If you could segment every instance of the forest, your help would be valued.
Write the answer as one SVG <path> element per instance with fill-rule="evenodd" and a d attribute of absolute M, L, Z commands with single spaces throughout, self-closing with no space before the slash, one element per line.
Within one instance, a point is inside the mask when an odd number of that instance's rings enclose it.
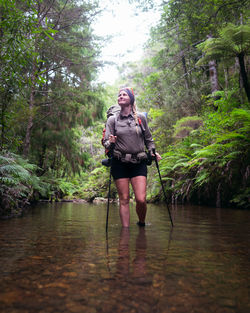
<path fill-rule="evenodd" d="M 109 170 L 100 163 L 106 157 L 101 141 L 107 110 L 116 100 L 119 86 L 128 85 L 134 88 L 138 110 L 147 112 L 149 125 L 158 151 L 163 157 L 159 164 L 166 192 L 171 203 L 188 203 L 218 207 L 250 209 L 250 87 L 249 83 L 250 45 L 249 1 L 219 0 L 177 0 L 161 1 L 161 17 L 156 26 L 151 29 L 150 36 L 145 44 L 144 55 L 139 61 L 119 65 L 120 77 L 113 85 L 97 83 L 98 72 L 104 63 L 100 59 L 101 46 L 106 42 L 94 34 L 92 25 L 100 12 L 99 1 L 75 0 L 0 0 L 0 40 L 1 44 L 0 69 L 0 217 L 5 218 L 22 215 L 26 208 L 38 201 L 69 201 L 83 199 L 89 201 L 101 197 L 107 197 Z M 164 199 L 156 168 L 152 164 L 149 168 L 147 201 L 158 202 Z M 130 0 L 136 3 L 139 11 L 152 9 L 155 1 L 145 0 Z M 111 196 L 117 198 L 115 188 L 112 184 Z"/>

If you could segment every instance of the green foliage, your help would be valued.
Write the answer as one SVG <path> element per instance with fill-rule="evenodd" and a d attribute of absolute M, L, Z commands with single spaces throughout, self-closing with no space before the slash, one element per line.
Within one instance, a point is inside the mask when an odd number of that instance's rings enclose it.
<path fill-rule="evenodd" d="M 242 79 L 244 88 L 249 101 L 250 103 L 250 88 L 245 67 L 245 56 L 249 54 L 250 50 L 250 25 L 240 25 L 240 26 L 229 24 L 227 26 L 221 29 L 219 33 L 220 37 L 216 38 L 210 38 L 205 41 L 198 46 L 205 54 L 197 63 L 197 65 L 201 65 L 211 60 L 226 60 L 234 58 L 238 58 L 241 78 Z"/>
<path fill-rule="evenodd" d="M 97 167 L 89 173 L 89 176 L 82 186 L 81 190 L 79 190 L 79 196 L 86 199 L 90 200 L 95 198 L 96 197 L 106 197 L 107 195 L 109 175 L 108 174 L 108 170 L 106 167 L 102 166 Z"/>
<path fill-rule="evenodd" d="M 52 28 L 52 25 L 45 18 L 43 25 L 39 25 L 37 15 L 37 11 L 35 7 L 35 1 L 29 1 L 25 0 L 17 1 L 0 0 L 1 16 L 0 24 L 1 34 L 0 38 L 1 46 L 1 55 L 0 59 L 1 71 L 1 87 L 2 89 L 10 88 L 9 92 L 14 93 L 18 91 L 28 84 L 30 84 L 30 79 L 25 75 L 23 75 L 25 66 L 28 66 L 33 58 L 37 64 L 43 62 L 38 53 L 34 48 L 34 39 L 39 36 L 47 36 L 53 39 L 50 34 L 55 34 L 56 30 Z M 37 77 L 37 83 L 43 80 L 39 74 Z"/>
<path fill-rule="evenodd" d="M 2 153 L 0 156 L 0 217 L 6 217 L 11 216 L 20 215 L 25 207 L 29 202 L 30 200 L 34 200 L 37 194 L 40 194 L 40 196 L 48 196 L 49 192 L 49 186 L 36 176 L 37 165 L 31 164 L 26 160 L 19 156 L 12 153 Z"/>
<path fill-rule="evenodd" d="M 244 188 L 239 190 L 239 194 L 234 196 L 234 197 L 231 201 L 233 204 L 239 207 L 245 208 L 246 209 L 250 209 L 250 187 L 247 187 L 245 190 Z"/>
<path fill-rule="evenodd" d="M 186 0 L 170 0 L 164 8 L 163 21 L 166 22 L 168 27 L 172 27 L 178 25 L 180 31 L 183 37 L 184 37 L 191 42 L 197 41 L 204 38 L 208 34 L 216 34 L 218 28 L 226 22 L 238 22 L 242 13 L 247 10 L 248 5 L 247 0 L 238 1 L 229 1 L 219 0 L 213 1 L 205 0 L 195 0 L 191 2 Z"/>
<path fill-rule="evenodd" d="M 191 131 L 197 129 L 204 124 L 201 118 L 197 116 L 187 116 L 189 117 L 185 117 L 177 121 L 177 122 L 174 126 L 175 131 L 174 132 L 173 136 L 176 138 L 183 138 L 190 134 Z"/>
<path fill-rule="evenodd" d="M 250 25 L 238 25 L 229 24 L 225 27 L 219 31 L 219 38 L 210 38 L 206 40 L 206 41 L 197 46 L 206 54 L 196 63 L 199 65 L 206 63 L 210 60 L 217 59 L 217 60 L 235 57 L 242 53 L 247 56 L 250 50 Z"/>
<path fill-rule="evenodd" d="M 0 5 L 2 9 L 0 24 L 1 28 L 0 39 L 2 50 L 0 58 L 1 76 L 0 101 L 0 132 L 1 142 L 0 149 L 6 149 L 16 153 L 22 153 L 40 168 L 40 175 L 53 171 L 55 176 L 60 177 L 72 173 L 78 173 L 88 164 L 88 154 L 82 152 L 80 142 L 82 125 L 86 127 L 102 117 L 104 108 L 103 88 L 97 84 L 92 84 L 99 64 L 96 59 L 98 55 L 99 44 L 92 32 L 89 16 L 97 13 L 97 3 L 80 2 L 70 1 L 64 2 L 57 0 L 52 3 L 44 1 L 7 1 L 1 0 Z"/>
<path fill-rule="evenodd" d="M 83 173 L 78 177 L 73 178 L 71 177 L 61 179 L 56 181 L 57 185 L 56 189 L 58 194 L 63 198 L 72 200 L 73 199 L 84 199 L 88 201 L 93 201 L 96 197 L 106 198 L 108 194 L 109 172 L 110 169 L 96 163 L 94 164 L 96 168 L 91 171 L 87 171 Z M 111 191 L 111 197 L 114 198 L 116 197 L 116 188 L 112 182 Z"/>
<path fill-rule="evenodd" d="M 231 201 L 240 206 L 247 207 L 246 200 L 246 191 L 240 187 L 249 185 L 248 168 L 250 153 L 250 143 L 249 139 L 250 127 L 250 110 L 243 108 L 235 108 L 230 113 L 220 112 L 205 113 L 203 118 L 204 122 L 203 128 L 196 132 L 192 132 L 180 142 L 177 142 L 167 153 L 163 154 L 162 168 L 163 174 L 167 181 L 171 181 L 171 185 L 167 184 L 167 189 L 174 194 L 174 197 L 182 201 L 187 200 L 207 202 L 209 204 L 216 205 L 230 205 Z M 218 202 L 222 193 L 222 203 Z"/>

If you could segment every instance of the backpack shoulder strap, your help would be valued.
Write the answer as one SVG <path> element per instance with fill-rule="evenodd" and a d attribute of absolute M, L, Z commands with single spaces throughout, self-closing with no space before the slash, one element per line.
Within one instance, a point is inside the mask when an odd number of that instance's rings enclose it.
<path fill-rule="evenodd" d="M 116 135 L 116 126 L 120 112 L 116 112 L 114 115 L 114 135 Z"/>
<path fill-rule="evenodd" d="M 145 129 L 146 128 L 144 123 L 145 121 L 145 115 L 142 113 L 138 113 L 138 122 L 142 131 L 144 137 Z"/>

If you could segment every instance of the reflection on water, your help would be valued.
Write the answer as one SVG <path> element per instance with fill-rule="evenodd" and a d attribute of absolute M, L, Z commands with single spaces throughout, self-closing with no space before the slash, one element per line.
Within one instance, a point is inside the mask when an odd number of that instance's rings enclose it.
<path fill-rule="evenodd" d="M 130 246 L 129 248 L 130 230 L 127 228 L 121 228 L 119 243 L 118 249 L 117 268 L 116 277 L 120 278 L 124 278 L 126 279 L 130 277 L 138 279 L 139 278 L 146 278 L 146 246 L 147 248 L 145 228 L 139 228 L 137 237 L 135 243 L 135 254 L 134 258 L 132 262 L 132 271 L 130 271 Z M 134 248 L 132 247 L 131 251 Z"/>
<path fill-rule="evenodd" d="M 23 218 L 0 222 L 0 312 L 172 312 L 183 312 L 246 313 L 250 312 L 249 292 L 250 238 L 250 212 L 199 207 L 174 207 L 172 211 L 175 226 L 172 230 L 166 207 L 148 205 L 147 226 L 140 229 L 136 224 L 137 219 L 134 206 L 131 210 L 131 227 L 127 229 L 120 226 L 118 209 L 115 204 L 110 207 L 108 236 L 105 236 L 106 204 L 97 205 L 64 203 L 62 204 L 41 204 Z"/>

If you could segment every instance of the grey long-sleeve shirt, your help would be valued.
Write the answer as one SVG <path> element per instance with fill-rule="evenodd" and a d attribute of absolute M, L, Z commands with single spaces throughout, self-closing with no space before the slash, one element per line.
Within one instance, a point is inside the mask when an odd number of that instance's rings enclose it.
<path fill-rule="evenodd" d="M 137 131 L 136 128 L 136 123 L 134 117 L 130 114 L 127 116 L 123 116 L 122 114 L 118 114 L 114 116 L 109 117 L 106 123 L 106 130 L 104 140 L 104 146 L 109 149 L 110 144 L 108 140 L 110 134 L 117 136 L 117 138 L 114 149 L 119 151 L 125 154 L 136 154 L 145 151 L 145 144 L 148 150 L 152 150 L 155 146 L 153 142 L 152 136 L 148 127 L 147 121 L 145 116 L 141 113 L 137 113 L 138 118 L 140 118 L 142 123 L 142 127 L 144 131 L 144 137 L 140 125 L 137 125 Z M 145 136 L 145 141 L 143 140 Z"/>

